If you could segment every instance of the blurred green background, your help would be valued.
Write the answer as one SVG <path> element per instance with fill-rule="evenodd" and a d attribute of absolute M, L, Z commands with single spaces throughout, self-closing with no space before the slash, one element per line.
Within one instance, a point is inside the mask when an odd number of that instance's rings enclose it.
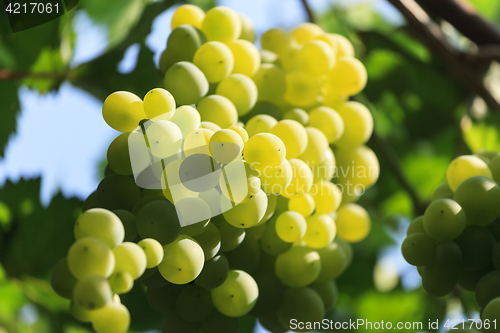
<path fill-rule="evenodd" d="M 106 147 L 117 134 L 106 126 L 100 115 L 100 105 L 107 95 L 117 90 L 127 90 L 142 96 L 150 89 L 160 86 L 162 78 L 156 65 L 170 30 L 169 23 L 172 13 L 181 1 L 115 0 L 81 0 L 77 7 L 64 16 L 38 27 L 14 34 L 9 27 L 4 6 L 0 7 L 0 333 L 91 332 L 90 328 L 75 321 L 68 313 L 68 302 L 60 298 L 51 290 L 48 280 L 51 268 L 66 252 L 73 240 L 72 229 L 83 199 L 95 188 L 104 171 Z M 379 182 L 363 196 L 360 202 L 369 210 L 373 221 L 371 234 L 366 240 L 354 245 L 355 257 L 353 265 L 337 280 L 341 295 L 336 309 L 329 314 L 330 318 L 342 321 L 359 318 L 374 321 L 426 322 L 437 319 L 478 318 L 478 310 L 473 294 L 459 290 L 449 297 L 433 298 L 423 291 L 416 269 L 405 262 L 398 250 L 410 219 L 421 213 L 435 188 L 443 181 L 447 164 L 457 155 L 486 150 L 500 150 L 500 118 L 492 106 L 476 95 L 473 84 L 464 80 L 461 71 L 471 71 L 494 97 L 500 90 L 500 66 L 493 59 L 467 60 L 470 68 L 451 67 L 445 58 L 420 40 L 414 25 L 407 25 L 403 16 L 388 1 L 309 0 L 316 22 L 329 31 L 345 35 L 355 44 L 357 57 L 367 66 L 369 81 L 364 92 L 356 98 L 370 107 L 375 119 L 375 134 L 369 143 L 382 164 Z M 207 9 L 215 5 L 227 5 L 248 15 L 254 22 L 257 35 L 274 26 L 289 29 L 308 19 L 301 0 L 216 1 L 198 0 L 190 2 Z M 150 311 L 139 289 L 123 298 L 132 313 L 132 332 L 142 332 L 159 327 L 160 315 Z M 477 46 L 462 35 L 449 23 L 435 19 L 445 42 L 451 46 L 458 60 L 477 51 Z M 479 13 L 495 25 L 500 25 L 500 3 L 496 0 L 469 0 Z M 252 332 L 255 324 L 249 317 L 241 320 L 242 332 Z"/>

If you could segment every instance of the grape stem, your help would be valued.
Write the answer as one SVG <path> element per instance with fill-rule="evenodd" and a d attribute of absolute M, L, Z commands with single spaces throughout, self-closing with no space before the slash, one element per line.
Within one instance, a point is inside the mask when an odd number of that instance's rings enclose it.
<path fill-rule="evenodd" d="M 308 21 L 312 23 L 315 23 L 315 21 L 313 13 L 307 1 L 308 0 L 301 0 L 302 3 L 307 15 Z"/>

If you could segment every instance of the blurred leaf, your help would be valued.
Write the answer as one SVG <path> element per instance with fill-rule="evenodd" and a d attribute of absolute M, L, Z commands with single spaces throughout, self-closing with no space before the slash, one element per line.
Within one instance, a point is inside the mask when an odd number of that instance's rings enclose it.
<path fill-rule="evenodd" d="M 5 148 L 11 135 L 16 129 L 17 118 L 17 114 L 20 108 L 20 102 L 18 96 L 19 83 L 13 81 L 0 81 L 0 98 L 2 105 L 2 110 L 1 115 L 2 119 L 0 122 L 0 157 L 4 155 Z"/>
<path fill-rule="evenodd" d="M 10 321 L 15 318 L 16 315 L 19 310 L 25 303 L 26 299 L 23 293 L 22 286 L 16 281 L 4 281 L 0 283 L 0 322 L 6 322 Z"/>
<path fill-rule="evenodd" d="M 54 313 L 59 312 L 67 312 L 69 308 L 69 301 L 57 295 L 52 289 L 50 285 L 49 281 L 28 277 L 22 281 L 23 285 L 24 292 L 26 296 L 31 302 L 43 307 L 50 311 Z"/>
<path fill-rule="evenodd" d="M 39 201 L 40 185 L 40 178 L 31 180 L 21 180 L 17 183 L 6 182 L 0 194 L 0 200 L 8 206 L 12 215 L 12 226 L 9 232 L 5 233 L 4 240 L 0 246 L 0 257 L 8 276 L 15 276 L 20 277 L 26 275 L 45 278 L 56 262 L 66 254 L 73 240 L 73 228 L 75 220 L 81 210 L 81 201 L 74 198 L 66 199 L 59 193 L 54 196 L 48 207 L 44 208 Z M 32 209 L 26 211 L 26 200 L 31 201 Z"/>
<path fill-rule="evenodd" d="M 397 214 L 404 216 L 411 216 L 414 214 L 413 205 L 411 198 L 406 191 L 401 190 L 396 192 L 391 196 L 385 200 L 383 202 L 380 207 L 380 213 L 384 216 L 391 216 Z"/>
<path fill-rule="evenodd" d="M 473 153 L 477 153 L 484 150 L 491 151 L 500 151 L 500 117 L 496 115 L 490 115 L 487 119 L 477 122 L 472 122 L 466 118 L 462 123 L 464 140 L 465 140 L 468 146 Z"/>
<path fill-rule="evenodd" d="M 65 69 L 65 65 L 62 58 L 60 49 L 53 49 L 45 48 L 40 54 L 36 62 L 31 67 L 31 71 L 34 73 L 50 73 L 55 78 L 27 78 L 24 83 L 31 89 L 37 89 L 42 94 L 46 93 L 57 85 L 62 79 L 57 77 L 59 76 L 63 77 Z"/>
<path fill-rule="evenodd" d="M 497 19 L 500 13 L 500 2 L 499 2 L 495 0 L 468 0 L 468 3 L 469 2 L 474 5 L 474 6 L 480 14 L 491 20 L 493 19 Z"/>

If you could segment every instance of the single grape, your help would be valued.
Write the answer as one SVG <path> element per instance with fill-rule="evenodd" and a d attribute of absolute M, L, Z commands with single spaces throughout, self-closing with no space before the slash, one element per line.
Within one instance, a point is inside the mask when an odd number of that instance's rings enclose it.
<path fill-rule="evenodd" d="M 299 44 L 305 44 L 319 36 L 325 33 L 324 32 L 323 29 L 317 25 L 313 23 L 306 22 L 301 24 L 294 29 L 291 33 L 292 38 Z"/>
<path fill-rule="evenodd" d="M 258 286 L 259 290 L 259 297 L 256 304 L 249 314 L 256 316 L 261 316 L 270 313 L 276 309 L 280 304 L 283 298 L 283 295 L 286 288 L 276 276 L 274 273 L 259 270 L 253 274 L 253 276 Z"/>
<path fill-rule="evenodd" d="M 449 186 L 447 182 L 445 182 L 438 186 L 434 192 L 431 199 L 433 201 L 439 199 L 447 198 L 449 199 L 453 199 L 454 193 Z"/>
<path fill-rule="evenodd" d="M 325 312 L 323 301 L 316 291 L 307 287 L 303 288 L 289 288 L 285 291 L 283 300 L 277 311 L 278 318 L 281 324 L 289 330 L 293 319 L 299 322 L 319 322 L 323 319 Z M 310 331 L 307 329 L 294 329 L 298 332 L 305 332 Z"/>
<path fill-rule="evenodd" d="M 107 159 L 109 167 L 115 172 L 122 175 L 129 175 L 133 173 L 129 150 L 129 138 L 130 132 L 121 134 L 112 141 L 108 148 L 107 153 Z"/>
<path fill-rule="evenodd" d="M 176 124 L 181 131 L 183 139 L 190 133 L 196 129 L 200 127 L 201 118 L 197 110 L 191 106 L 185 105 L 178 107 L 173 115 L 170 119 L 170 121 Z"/>
<path fill-rule="evenodd" d="M 336 233 L 336 225 L 333 219 L 330 215 L 326 214 L 315 214 L 306 218 L 307 226 L 307 230 L 302 240 L 306 243 L 306 245 L 314 249 L 322 248 L 326 246 L 332 242 L 335 237 Z"/>
<path fill-rule="evenodd" d="M 280 214 L 277 219 L 275 227 L 277 235 L 284 241 L 291 243 L 295 242 L 301 239 L 305 235 L 307 227 L 306 220 L 300 213 L 293 211 L 287 211 Z"/>
<path fill-rule="evenodd" d="M 291 159 L 289 161 L 292 168 L 292 177 L 291 181 L 287 187 L 280 194 L 290 199 L 293 195 L 309 193 L 312 186 L 313 178 L 312 172 L 309 166 L 304 161 L 297 159 Z"/>
<path fill-rule="evenodd" d="M 173 30 L 177 27 L 183 25 L 191 25 L 199 29 L 200 29 L 203 21 L 205 17 L 204 11 L 199 7 L 195 5 L 188 4 L 184 4 L 177 8 L 172 17 L 171 24 L 171 29 Z"/>
<path fill-rule="evenodd" d="M 179 293 L 176 299 L 176 311 L 183 320 L 190 322 L 201 322 L 206 320 L 209 316 L 213 306 L 210 294 L 206 289 L 198 286 L 188 285 Z"/>
<path fill-rule="evenodd" d="M 327 214 L 336 211 L 340 205 L 342 201 L 342 193 L 339 187 L 332 183 L 328 181 L 321 181 L 314 184 L 311 188 L 311 195 L 314 200 L 315 204 L 315 210 L 316 214 Z"/>
<path fill-rule="evenodd" d="M 224 44 L 218 41 L 211 41 L 200 46 L 194 55 L 193 62 L 205 75 L 209 83 L 215 83 L 219 82 L 226 77 L 232 72 L 234 65 L 234 59 L 233 54 L 229 48 Z"/>
<path fill-rule="evenodd" d="M 202 71 L 195 65 L 189 62 L 183 61 L 172 65 L 165 75 L 164 86 L 174 97 L 177 105 L 189 105 L 198 103 L 202 97 L 207 94 L 209 87 L 208 80 Z"/>
<path fill-rule="evenodd" d="M 340 207 L 337 212 L 336 224 L 337 228 L 337 235 L 349 242 L 358 242 L 366 238 L 370 230 L 371 226 L 370 218 L 366 210 L 362 206 L 351 203 L 349 204 L 345 204 Z"/>
<path fill-rule="evenodd" d="M 316 282 L 323 283 L 336 278 L 342 274 L 349 265 L 349 255 L 345 249 L 341 244 L 337 238 L 335 241 L 327 245 L 326 247 L 316 250 L 320 257 L 321 265 L 321 270 L 319 275 L 316 280 Z"/>
<path fill-rule="evenodd" d="M 127 333 L 130 323 L 130 314 L 127 308 L 123 304 L 117 303 L 111 303 L 93 313 L 91 318 L 92 322 L 92 326 L 96 333 Z"/>
<path fill-rule="evenodd" d="M 447 171 L 447 180 L 450 187 L 454 192 L 462 182 L 467 179 L 474 176 L 484 176 L 492 179 L 492 175 L 486 163 L 478 157 L 470 155 L 464 155 L 456 158 L 449 164 Z"/>
<path fill-rule="evenodd" d="M 247 75 L 245 76 L 252 77 L 256 73 L 260 66 L 261 62 L 261 56 L 257 48 L 251 42 L 244 40 L 239 39 L 228 43 L 227 45 L 230 49 L 233 55 L 234 59 L 234 67 L 232 72 Z"/>
<path fill-rule="evenodd" d="M 261 43 L 262 49 L 271 51 L 281 56 L 289 51 L 292 45 L 292 39 L 290 35 L 285 31 L 277 28 L 274 28 L 267 31 L 262 35 L 261 39 Z"/>
<path fill-rule="evenodd" d="M 335 52 L 333 48 L 327 43 L 323 41 L 319 40 L 311 40 L 305 44 L 303 48 L 299 51 L 298 56 L 299 61 L 301 70 L 311 75 L 316 76 L 320 76 L 331 70 L 333 68 L 336 61 Z"/>
<path fill-rule="evenodd" d="M 277 257 L 275 264 L 275 269 L 276 275 L 284 285 L 291 287 L 304 287 L 315 281 L 319 275 L 321 270 L 321 262 L 319 254 L 314 250 L 304 246 L 293 246 L 292 248 Z"/>
<path fill-rule="evenodd" d="M 500 271 L 494 271 L 489 273 L 488 273 L 481 278 L 477 284 L 475 296 L 476 296 L 476 300 L 479 306 L 484 309 L 489 302 L 495 298 L 500 296 Z"/>
<path fill-rule="evenodd" d="M 343 136 L 344 132 L 344 122 L 341 116 L 334 110 L 326 106 L 320 106 L 310 111 L 309 116 L 309 126 L 312 127 L 317 128 L 323 132 L 327 138 L 330 144 L 336 142 Z"/>
<path fill-rule="evenodd" d="M 241 270 L 251 274 L 256 270 L 259 264 L 261 251 L 260 246 L 258 242 L 252 235 L 248 234 L 244 239 L 242 243 L 235 249 L 231 251 L 226 252 L 225 254 L 231 268 L 232 269 Z"/>
<path fill-rule="evenodd" d="M 232 130 L 238 133 L 242 139 L 245 144 L 248 140 L 249 138 L 249 136 L 247 132 L 243 127 L 235 125 L 236 126 L 231 126 L 227 128 L 231 130 Z"/>
<path fill-rule="evenodd" d="M 250 311 L 257 301 L 259 293 L 257 284 L 251 275 L 243 271 L 237 270 L 230 270 L 228 276 L 222 285 L 211 290 L 212 301 L 216 309 L 223 314 L 229 317 L 239 317 L 244 315 Z"/>
<path fill-rule="evenodd" d="M 207 37 L 207 39 L 211 41 L 230 42 L 236 39 L 240 36 L 242 28 L 241 20 L 237 13 L 229 7 L 221 6 L 217 6 L 208 11 L 202 23 L 202 30 Z"/>
<path fill-rule="evenodd" d="M 360 146 L 353 149 L 348 148 L 336 149 L 335 154 L 337 165 L 336 180 L 343 192 L 344 199 L 349 197 L 362 195 L 365 190 L 371 187 L 377 181 L 380 174 L 380 166 L 376 155 L 371 149 L 365 146 Z"/>
<path fill-rule="evenodd" d="M 336 145 L 342 147 L 353 148 L 360 145 L 365 144 L 370 137 L 373 131 L 373 118 L 371 113 L 368 108 L 359 102 L 350 101 L 341 104 L 340 106 L 335 109 L 342 119 L 344 124 L 344 131 L 341 137 L 337 140 Z"/>
<path fill-rule="evenodd" d="M 311 127 L 305 128 L 307 135 L 307 146 L 303 152 L 298 158 L 306 162 L 310 166 L 314 166 L 320 164 L 325 155 L 324 156 L 325 151 L 329 148 L 327 139 L 325 135 L 319 129 Z"/>
<path fill-rule="evenodd" d="M 131 275 L 133 279 L 139 278 L 144 272 L 146 268 L 147 259 L 145 253 L 142 248 L 138 245 L 132 242 L 125 242 L 118 245 L 113 249 L 113 253 L 115 258 L 115 265 L 114 272 L 126 271 Z"/>
<path fill-rule="evenodd" d="M 271 133 L 273 127 L 279 122 L 275 118 L 269 115 L 265 114 L 258 114 L 249 119 L 246 124 L 245 128 L 250 138 L 251 137 L 260 133 Z"/>
<path fill-rule="evenodd" d="M 74 288 L 77 282 L 77 280 L 73 275 L 69 269 L 66 256 L 58 261 L 52 270 L 50 281 L 51 286 L 54 291 L 60 296 L 67 299 L 71 299 L 72 297 Z"/>
<path fill-rule="evenodd" d="M 69 269 L 76 278 L 80 280 L 90 275 L 97 275 L 105 277 L 109 277 L 111 274 L 115 265 L 115 259 L 111 250 L 105 243 L 95 238 L 89 237 L 84 237 L 76 241 L 69 249 L 67 257 L 67 261 Z"/>
<path fill-rule="evenodd" d="M 112 291 L 108 281 L 104 277 L 97 275 L 88 275 L 78 281 L 74 288 L 72 299 L 80 306 L 88 310 L 95 310 L 103 307 L 111 301 L 112 297 Z"/>
<path fill-rule="evenodd" d="M 252 78 L 257 86 L 258 92 L 258 100 L 272 102 L 283 98 L 287 89 L 286 85 L 287 85 L 285 72 L 274 64 L 261 64 L 259 69 Z"/>
<path fill-rule="evenodd" d="M 163 245 L 169 244 L 179 236 L 181 228 L 180 224 L 176 216 L 175 206 L 171 203 L 166 201 L 153 201 L 144 206 L 139 213 L 137 217 L 137 230 L 141 238 L 153 238 L 160 242 Z"/>
<path fill-rule="evenodd" d="M 183 147 L 183 151 L 186 157 L 196 154 L 202 154 L 209 155 L 209 142 L 211 137 L 215 132 L 209 129 L 197 129 L 188 134 L 184 141 Z M 174 161 L 170 163 L 174 163 L 178 161 Z"/>
<path fill-rule="evenodd" d="M 460 263 L 465 270 L 475 271 L 484 269 L 491 265 L 493 255 L 496 243 L 495 239 L 491 232 L 486 229 L 475 226 L 471 226 L 466 228 L 460 236 L 456 239 L 456 243 L 460 246 L 463 254 L 463 258 Z"/>
<path fill-rule="evenodd" d="M 220 163 L 225 164 L 229 164 L 237 158 L 241 156 L 241 152 L 244 146 L 244 143 L 240 135 L 236 132 L 232 130 L 228 129 L 224 129 L 216 132 L 214 134 L 210 139 L 209 145 L 210 147 L 210 153 L 215 160 Z"/>
<path fill-rule="evenodd" d="M 245 230 L 241 228 L 238 228 L 228 223 L 222 215 L 219 215 L 211 219 L 211 221 L 217 228 L 220 234 L 220 251 L 230 251 L 234 249 L 241 244 L 245 237 Z"/>
<path fill-rule="evenodd" d="M 238 113 L 236 108 L 232 102 L 227 98 L 223 96 L 217 95 L 211 95 L 204 98 L 198 103 L 197 108 L 200 114 L 203 121 L 210 121 L 218 125 L 222 128 L 227 128 L 236 124 L 238 119 Z"/>
<path fill-rule="evenodd" d="M 315 209 L 315 202 L 313 198 L 308 192 L 304 194 L 299 194 L 293 195 L 290 199 L 288 203 L 288 207 L 290 211 L 294 211 L 298 212 L 305 217 L 309 217 L 313 213 Z"/>
<path fill-rule="evenodd" d="M 139 97 L 132 93 L 124 91 L 118 91 L 109 95 L 104 102 L 102 112 L 103 117 L 107 124 L 114 129 L 121 132 L 131 132 L 139 126 L 139 122 L 146 117 L 143 106 L 143 102 Z"/>
<path fill-rule="evenodd" d="M 231 201 L 225 196 L 221 196 L 221 208 L 224 217 L 227 221 L 229 223 L 235 227 L 242 228 L 250 228 L 260 222 L 264 216 L 268 203 L 266 194 L 261 190 L 253 197 L 246 202 L 237 204 Z"/>
<path fill-rule="evenodd" d="M 423 224 L 423 215 L 416 218 L 412 221 L 408 227 L 407 232 L 407 236 L 411 235 L 411 234 L 419 232 L 421 233 L 425 233 L 424 227 Z"/>
<path fill-rule="evenodd" d="M 317 183 L 321 181 L 331 181 L 335 175 L 336 169 L 336 160 L 332 150 L 329 147 L 325 152 L 320 163 L 310 167 L 313 175 L 313 183 Z"/>
<path fill-rule="evenodd" d="M 220 81 L 216 89 L 215 93 L 229 99 L 234 105 L 239 116 L 246 114 L 256 105 L 258 93 L 257 88 L 253 80 L 244 74 L 231 74 Z"/>
<path fill-rule="evenodd" d="M 355 58 L 351 57 L 339 57 L 337 60 L 335 65 L 332 70 L 328 75 L 328 84 L 341 94 L 350 96 L 355 95 L 362 91 L 365 87 L 367 82 L 367 72 L 362 62 Z"/>
<path fill-rule="evenodd" d="M 261 247 L 264 252 L 273 256 L 276 256 L 286 252 L 292 247 L 292 244 L 283 240 L 278 236 L 276 228 L 277 219 L 273 218 L 267 223 L 268 225 L 261 237 L 260 241 Z"/>
<path fill-rule="evenodd" d="M 283 119 L 289 119 L 294 120 L 298 122 L 305 127 L 306 126 L 308 126 L 309 122 L 309 114 L 305 111 L 301 109 L 297 108 L 295 108 L 288 111 L 283 115 Z"/>
<path fill-rule="evenodd" d="M 271 133 L 279 137 L 283 142 L 286 148 L 286 158 L 288 159 L 295 158 L 301 155 L 305 150 L 308 144 L 308 134 L 305 128 L 299 123 L 293 120 L 281 120 L 272 127 Z"/>
<path fill-rule="evenodd" d="M 203 232 L 198 235 L 192 236 L 202 248 L 204 252 L 205 259 L 206 261 L 212 259 L 219 251 L 221 244 L 221 237 L 220 233 L 217 228 L 213 223 L 208 223 L 207 227 L 205 228 Z"/>
<path fill-rule="evenodd" d="M 282 164 L 276 167 L 266 167 L 261 171 L 260 176 L 262 188 L 266 193 L 271 194 L 281 194 L 285 189 L 292 181 L 293 171 L 292 167 L 289 161 L 286 158 L 282 163 Z"/>
<path fill-rule="evenodd" d="M 175 100 L 170 92 L 162 88 L 156 88 L 149 91 L 145 96 L 143 102 L 144 111 L 147 117 L 153 121 L 164 120 L 169 120 L 174 114 L 176 107 Z"/>
<path fill-rule="evenodd" d="M 152 238 L 145 238 L 136 244 L 142 248 L 146 256 L 146 268 L 151 268 L 155 267 L 162 261 L 164 253 L 163 252 L 163 248 L 161 244 L 156 240 Z"/>
<path fill-rule="evenodd" d="M 134 284 L 134 279 L 131 274 L 126 271 L 122 270 L 114 273 L 110 276 L 109 281 L 110 286 L 114 294 L 125 294 L 129 292 L 132 288 Z"/>
<path fill-rule="evenodd" d="M 418 232 L 410 235 L 403 241 L 402 246 L 402 254 L 406 261 L 412 265 L 419 266 L 424 266 L 432 262 L 434 258 L 435 249 L 435 245 L 433 240 L 427 235 L 424 233 Z"/>
<path fill-rule="evenodd" d="M 312 105 L 316 103 L 318 98 L 321 93 L 321 87 L 320 82 L 318 78 L 300 71 L 296 71 L 286 75 L 286 92 L 284 96 L 285 100 L 292 105 L 300 107 L 307 107 Z"/>
<path fill-rule="evenodd" d="M 94 208 L 86 211 L 78 217 L 74 227 L 74 231 L 75 239 L 77 240 L 84 237 L 93 237 L 102 241 L 112 248 L 124 241 L 125 231 L 123 225 L 118 217 L 112 212 L 105 209 L 98 208 Z"/>
<path fill-rule="evenodd" d="M 226 279 L 229 273 L 229 264 L 227 259 L 224 254 L 220 254 L 216 256 L 205 262 L 203 269 L 199 276 L 195 279 L 194 283 L 198 286 L 209 289 L 213 289 L 221 285 Z"/>
<path fill-rule="evenodd" d="M 245 161 L 258 170 L 262 170 L 266 167 L 275 167 L 281 165 L 285 159 L 286 151 L 284 144 L 277 136 L 267 133 L 262 133 L 252 136 L 247 142 L 243 153 Z"/>
<path fill-rule="evenodd" d="M 460 205 L 456 202 L 450 199 L 439 199 L 432 202 L 425 211 L 423 223 L 425 232 L 436 241 L 440 242 L 452 240 L 456 239 L 463 231 L 466 225 L 466 214 Z"/>

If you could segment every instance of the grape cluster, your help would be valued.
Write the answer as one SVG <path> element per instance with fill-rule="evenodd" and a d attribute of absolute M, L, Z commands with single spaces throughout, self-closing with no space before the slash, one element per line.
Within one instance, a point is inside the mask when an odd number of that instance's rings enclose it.
<path fill-rule="evenodd" d="M 366 210 L 355 202 L 362 193 L 376 182 L 379 174 L 378 160 L 372 150 L 364 145 L 373 131 L 373 119 L 368 109 L 360 103 L 348 101 L 348 97 L 361 91 L 366 83 L 366 70 L 355 57 L 352 45 L 343 36 L 327 33 L 315 24 L 304 24 L 289 33 L 274 28 L 264 34 L 260 52 L 253 44 L 255 37 L 250 19 L 226 7 L 215 7 L 206 13 L 194 5 L 182 5 L 174 13 L 171 33 L 160 61 L 160 69 L 165 74 L 163 87 L 150 90 L 142 99 L 131 92 L 119 91 L 108 96 L 103 105 L 103 118 L 111 127 L 122 133 L 108 147 L 106 176 L 83 204 L 83 213 L 75 224 L 75 243 L 54 270 L 51 284 L 57 293 L 71 300 L 71 313 L 79 320 L 92 323 L 97 333 L 121 333 L 126 331 L 130 320 L 128 312 L 116 295 L 130 292 L 136 280 L 146 287 L 146 298 L 153 309 L 164 314 L 163 332 L 238 332 L 238 316 L 252 315 L 271 332 L 286 332 L 292 319 L 305 322 L 321 321 L 337 299 L 335 280 L 349 266 L 352 259 L 351 243 L 361 241 L 368 235 L 371 221 Z"/>
<path fill-rule="evenodd" d="M 483 312 L 481 318 L 491 320 L 500 319 L 500 294 L 500 242 L 500 217 L 500 153 L 485 152 L 474 155 L 466 155 L 458 157 L 449 164 L 446 175 L 448 180 L 437 188 L 432 197 L 432 201 L 425 211 L 424 215 L 416 218 L 409 226 L 407 236 L 402 245 L 402 253 L 407 262 L 417 267 L 422 279 L 423 287 L 427 292 L 436 296 L 444 296 L 453 291 L 457 284 L 466 290 L 475 291 L 476 299 Z"/>

